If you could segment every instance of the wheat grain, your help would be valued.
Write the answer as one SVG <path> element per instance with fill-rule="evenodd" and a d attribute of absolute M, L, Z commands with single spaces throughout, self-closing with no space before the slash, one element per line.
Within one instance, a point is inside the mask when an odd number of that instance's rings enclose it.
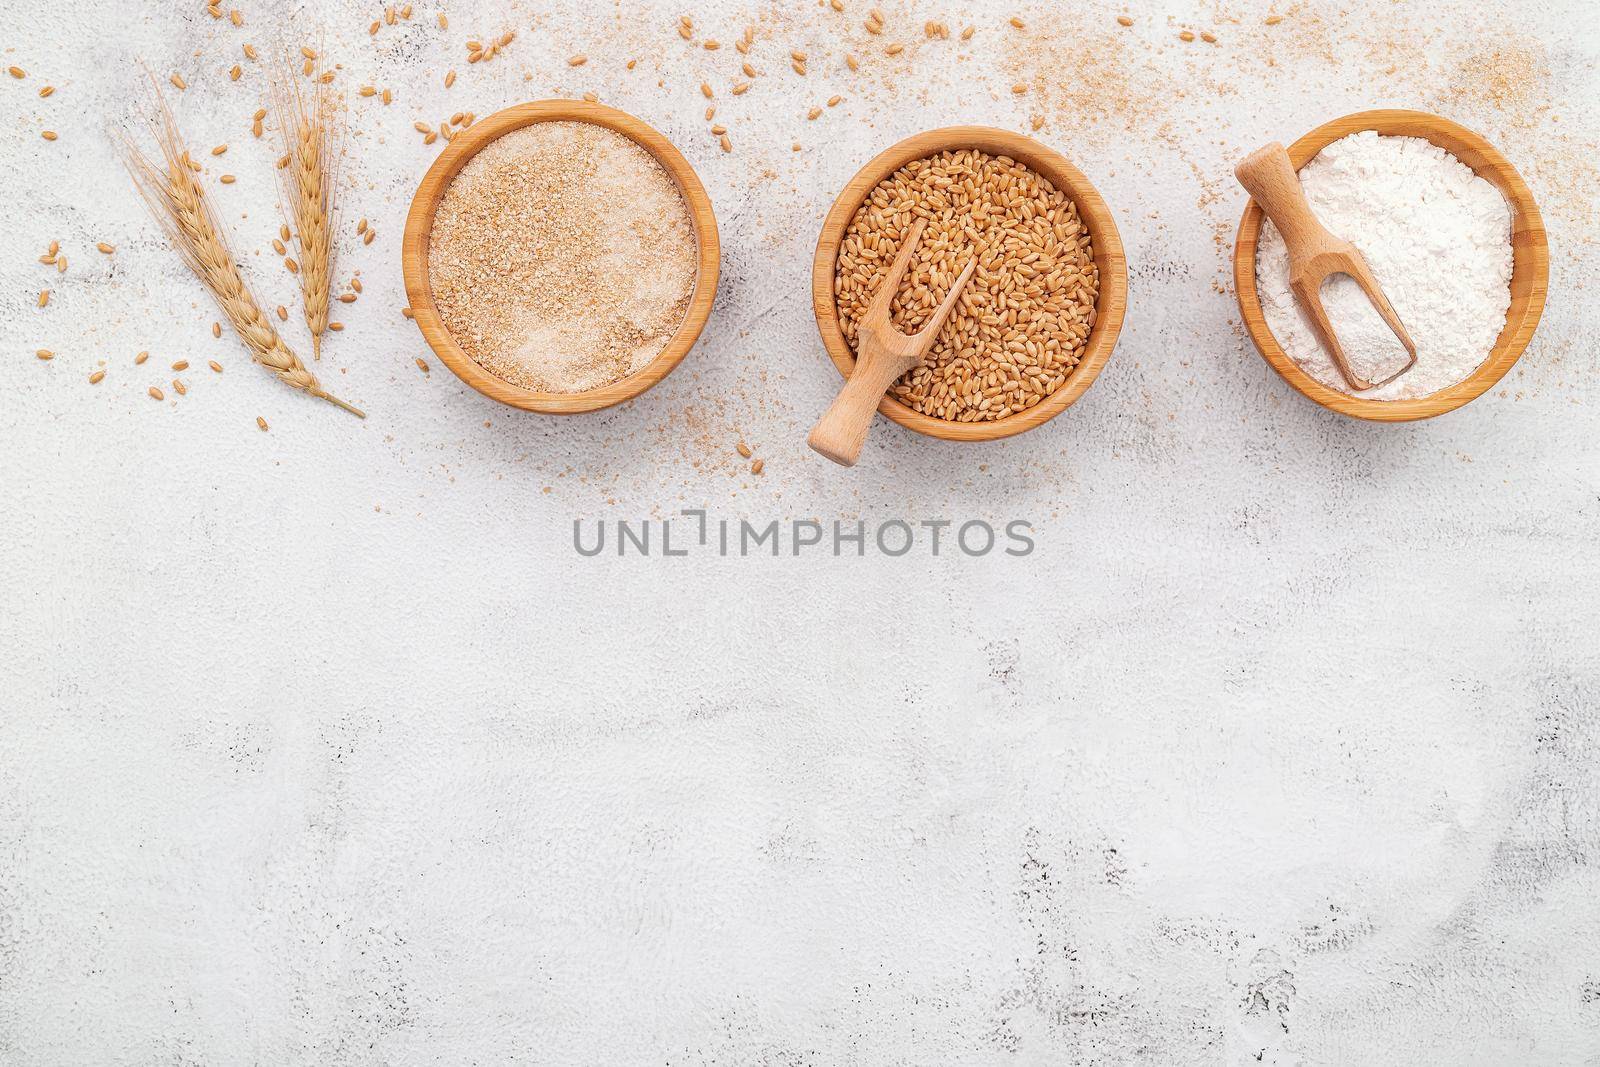
<path fill-rule="evenodd" d="M 1095 321 L 1100 282 L 1089 236 L 1072 201 L 1041 175 L 1015 160 L 965 149 L 914 161 L 875 186 L 851 220 L 839 251 L 834 286 L 843 334 L 853 347 L 858 324 L 907 231 L 919 217 L 927 219 L 927 228 L 891 306 L 891 321 L 910 334 L 930 317 L 967 260 L 977 255 L 976 269 L 924 363 L 896 382 L 890 395 L 925 415 L 957 422 L 993 421 L 1033 406 L 1062 386 L 1078 364 Z"/>
<path fill-rule="evenodd" d="M 160 111 L 151 129 L 160 153 L 153 158 L 139 150 L 128 135 L 123 138 L 124 161 L 136 186 L 152 214 L 187 265 L 206 286 L 256 360 L 270 369 L 285 383 L 364 418 L 363 413 L 327 392 L 271 326 L 242 278 L 222 227 L 189 163 L 191 158 L 164 100 L 152 80 L 150 88 Z"/>

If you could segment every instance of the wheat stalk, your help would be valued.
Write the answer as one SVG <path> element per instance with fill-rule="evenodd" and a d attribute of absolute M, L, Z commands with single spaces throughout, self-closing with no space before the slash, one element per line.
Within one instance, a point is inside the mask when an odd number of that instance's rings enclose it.
<path fill-rule="evenodd" d="M 315 358 L 319 359 L 323 333 L 328 329 L 332 258 L 333 201 L 332 195 L 337 157 L 336 110 L 332 90 L 318 78 L 308 99 L 297 78 L 295 64 L 285 60 L 285 72 L 276 80 L 272 94 L 287 163 L 282 169 L 284 213 L 293 230 L 299 249 L 299 278 L 303 299 L 305 320 L 312 337 Z"/>
<path fill-rule="evenodd" d="M 160 120 L 151 126 L 160 152 L 159 159 L 144 154 L 126 134 L 123 141 L 125 161 L 133 181 L 152 214 L 187 265 L 202 280 L 255 359 L 273 371 L 285 383 L 364 418 L 364 413 L 325 391 L 315 377 L 285 343 L 263 313 L 241 275 L 223 230 L 205 195 L 195 164 L 158 89 L 151 85 L 159 105 Z"/>

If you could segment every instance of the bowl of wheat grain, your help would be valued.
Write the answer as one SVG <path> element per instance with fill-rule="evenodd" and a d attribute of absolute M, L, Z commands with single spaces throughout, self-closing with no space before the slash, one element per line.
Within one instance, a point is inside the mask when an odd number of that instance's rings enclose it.
<path fill-rule="evenodd" d="M 979 441 L 1008 437 L 1038 427 L 1073 404 L 1092 385 L 1114 349 L 1126 308 L 1126 262 L 1113 217 L 1101 196 L 1078 169 L 1050 148 L 1025 136 L 990 127 L 941 128 L 908 138 L 876 156 L 846 184 L 824 221 L 813 263 L 813 306 L 821 338 L 837 369 L 848 378 L 854 370 L 856 327 L 915 219 L 927 218 L 927 226 L 891 306 L 891 322 L 909 335 L 929 319 L 968 259 L 977 256 L 977 267 L 924 363 L 898 380 L 879 403 L 878 412 L 911 430 L 948 440 Z"/>

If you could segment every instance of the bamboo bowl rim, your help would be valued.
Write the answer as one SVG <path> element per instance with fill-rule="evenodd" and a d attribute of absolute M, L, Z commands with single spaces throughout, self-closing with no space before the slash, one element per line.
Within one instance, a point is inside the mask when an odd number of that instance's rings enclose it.
<path fill-rule="evenodd" d="M 1016 159 L 1043 175 L 1074 202 L 1091 237 L 1100 279 L 1095 322 L 1079 362 L 1061 387 L 1032 407 L 989 422 L 956 423 L 917 412 L 886 393 L 876 410 L 900 425 L 926 435 L 954 441 L 993 441 L 1034 429 L 1067 409 L 1092 385 L 1112 353 L 1125 316 L 1127 296 L 1127 270 L 1123 247 L 1110 209 L 1084 174 L 1058 153 L 1034 139 L 1007 130 L 981 126 L 953 126 L 926 131 L 900 141 L 872 158 L 844 186 L 822 224 L 813 264 L 812 289 L 814 312 L 821 338 L 834 365 L 847 380 L 853 372 L 856 361 L 840 325 L 833 289 L 838 252 L 849 222 L 874 187 L 905 164 L 950 149 L 969 148 Z"/>
<path fill-rule="evenodd" d="M 1238 229 L 1233 265 L 1236 294 L 1246 329 L 1264 360 L 1297 391 L 1329 410 L 1363 420 L 1397 422 L 1430 418 L 1457 409 L 1491 389 L 1520 358 L 1536 330 L 1547 298 L 1549 265 L 1547 237 L 1533 193 L 1511 163 L 1485 138 L 1443 117 L 1422 111 L 1389 109 L 1358 112 L 1321 124 L 1286 149 L 1297 172 L 1329 144 L 1353 133 L 1374 130 L 1381 135 L 1422 137 L 1447 151 L 1498 188 L 1512 212 L 1510 240 L 1514 259 L 1510 286 L 1512 298 L 1504 326 L 1486 360 L 1465 380 L 1423 397 L 1389 401 L 1349 396 L 1314 379 L 1286 354 L 1266 324 L 1256 288 L 1256 256 L 1264 215 L 1252 199 L 1247 204 Z"/>
<path fill-rule="evenodd" d="M 713 207 L 695 171 L 674 145 L 654 128 L 626 112 L 589 101 L 545 100 L 511 106 L 483 118 L 455 136 L 426 172 L 411 203 L 402 240 L 402 262 L 406 291 L 414 319 L 430 348 L 457 377 L 491 399 L 526 410 L 550 414 L 576 414 L 600 410 L 636 397 L 657 384 L 678 365 L 697 340 L 708 319 L 717 288 L 720 266 L 720 247 Z M 428 272 L 428 244 L 438 204 L 450 182 L 477 152 L 504 134 L 539 122 L 576 121 L 599 125 L 627 137 L 645 149 L 672 178 L 689 211 L 697 246 L 696 282 L 683 321 L 660 353 L 647 365 L 617 381 L 586 391 L 571 393 L 540 392 L 519 387 L 488 372 L 459 346 L 439 317 Z"/>

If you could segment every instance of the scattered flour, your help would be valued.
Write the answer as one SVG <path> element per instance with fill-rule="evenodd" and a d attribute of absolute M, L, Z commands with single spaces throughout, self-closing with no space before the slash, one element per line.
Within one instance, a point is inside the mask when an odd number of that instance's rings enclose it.
<path fill-rule="evenodd" d="M 1359 393 L 1346 384 L 1289 289 L 1289 263 L 1283 239 L 1270 220 L 1264 223 L 1257 259 L 1257 287 L 1266 322 L 1285 352 L 1316 380 L 1343 393 L 1375 399 L 1396 400 L 1425 396 L 1464 380 L 1487 358 L 1507 319 L 1513 258 L 1510 240 L 1511 212 L 1499 190 L 1443 149 L 1421 138 L 1381 136 L 1368 130 L 1329 144 L 1300 171 L 1301 184 L 1313 210 L 1331 232 L 1357 245 L 1417 347 L 1417 365 L 1392 383 Z M 1404 363 L 1404 350 L 1352 279 L 1337 274 L 1322 285 L 1323 304 L 1357 373 Z"/>

